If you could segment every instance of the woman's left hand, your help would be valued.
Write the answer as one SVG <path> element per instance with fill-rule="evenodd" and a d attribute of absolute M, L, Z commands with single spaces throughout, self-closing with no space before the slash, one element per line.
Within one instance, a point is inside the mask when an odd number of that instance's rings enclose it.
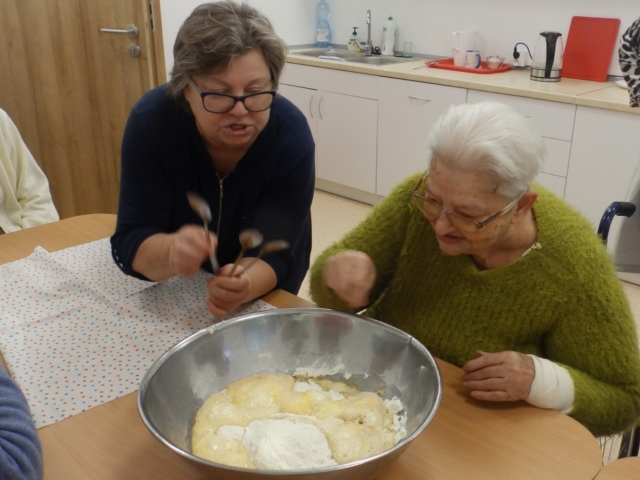
<path fill-rule="evenodd" d="M 479 400 L 492 401 L 510 401 L 525 400 L 529 397 L 531 386 L 535 376 L 535 366 L 532 358 L 519 352 L 507 351 L 492 353 L 476 351 L 476 358 L 467 362 L 462 368 L 465 373 L 463 377 L 463 386 L 469 390 L 472 397 Z"/>
<path fill-rule="evenodd" d="M 241 305 L 253 299 L 252 292 L 252 284 L 251 279 L 247 274 L 243 274 L 243 268 L 240 264 L 234 273 L 233 278 L 228 275 L 233 265 L 229 264 L 224 266 L 216 277 L 207 280 L 207 284 L 209 293 L 209 297 L 206 302 L 208 311 L 219 318 L 224 316 L 238 308 Z"/>

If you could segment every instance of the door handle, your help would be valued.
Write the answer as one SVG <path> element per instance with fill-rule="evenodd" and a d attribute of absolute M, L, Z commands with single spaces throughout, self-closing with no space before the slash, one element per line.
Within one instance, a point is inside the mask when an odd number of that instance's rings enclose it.
<path fill-rule="evenodd" d="M 419 97 L 414 96 L 410 95 L 409 94 L 409 99 L 417 100 L 422 101 L 429 102 L 430 100 L 429 98 Z"/>
<path fill-rule="evenodd" d="M 131 38 L 136 38 L 138 35 L 138 28 L 134 25 L 132 24 L 127 26 L 125 30 L 102 28 L 99 30 L 104 33 L 125 34 L 129 36 Z"/>
<path fill-rule="evenodd" d="M 313 100 L 315 99 L 315 95 L 312 95 L 309 102 L 309 109 L 311 118 L 313 119 L 315 118 L 313 114 Z"/>

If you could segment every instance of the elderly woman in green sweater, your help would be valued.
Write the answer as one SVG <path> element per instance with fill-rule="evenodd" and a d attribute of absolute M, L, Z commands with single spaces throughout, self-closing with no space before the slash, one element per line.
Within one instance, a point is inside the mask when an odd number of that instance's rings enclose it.
<path fill-rule="evenodd" d="M 452 107 L 435 125 L 427 142 L 430 151 L 429 170 L 401 182 L 361 224 L 322 254 L 312 267 L 311 294 L 318 306 L 356 312 L 366 308 L 363 315 L 389 323 L 418 338 L 435 356 L 463 368 L 463 384 L 474 398 L 487 401 L 525 401 L 538 407 L 558 410 L 575 418 L 597 435 L 622 431 L 640 418 L 640 362 L 635 325 L 622 287 L 615 275 L 613 263 L 588 221 L 548 190 L 532 182 L 546 155 L 544 144 L 527 119 L 505 105 L 490 102 Z"/>

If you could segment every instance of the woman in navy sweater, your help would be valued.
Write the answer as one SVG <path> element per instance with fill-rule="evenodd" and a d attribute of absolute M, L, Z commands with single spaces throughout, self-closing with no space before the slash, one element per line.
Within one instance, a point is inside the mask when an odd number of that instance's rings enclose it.
<path fill-rule="evenodd" d="M 275 93 L 286 56 L 286 45 L 274 32 L 268 20 L 250 5 L 223 1 L 198 6 L 180 28 L 174 48 L 174 65 L 169 83 L 145 94 L 132 110 L 123 139 L 120 201 L 117 226 L 112 242 L 114 260 L 126 274 L 159 282 L 177 275 L 194 275 L 203 267 L 210 270 L 209 256 L 214 252 L 223 269 L 208 281 L 209 295 L 206 306 L 214 316 L 223 316 L 243 304 L 278 287 L 296 294 L 308 268 L 311 245 L 310 207 L 314 188 L 314 142 L 304 115 L 290 102 Z M 246 271 L 243 267 L 251 258 L 243 259 L 234 276 L 230 276 L 231 265 L 240 252 L 239 233 L 245 228 L 255 228 L 263 234 L 265 240 L 284 240 L 291 246 L 286 250 L 265 255 Z M 209 203 L 212 215 L 209 239 L 205 236 L 201 221 L 188 203 L 187 192 L 196 192 Z M 255 249 L 248 253 L 249 257 L 258 255 Z"/>

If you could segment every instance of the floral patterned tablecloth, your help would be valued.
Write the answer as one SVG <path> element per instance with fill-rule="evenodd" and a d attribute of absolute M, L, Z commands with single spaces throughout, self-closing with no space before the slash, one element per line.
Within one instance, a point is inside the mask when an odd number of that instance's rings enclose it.
<path fill-rule="evenodd" d="M 36 426 L 40 428 L 137 390 L 142 377 L 157 358 L 178 342 L 213 323 L 214 319 L 205 307 L 207 273 L 203 272 L 191 278 L 177 277 L 158 283 L 142 281 L 125 275 L 117 268 L 111 257 L 109 238 L 52 253 L 39 247 L 27 258 L 0 266 L 0 347 L 10 371 L 27 398 Z M 274 307 L 259 299 L 245 305 L 231 315 L 221 320 Z"/>

